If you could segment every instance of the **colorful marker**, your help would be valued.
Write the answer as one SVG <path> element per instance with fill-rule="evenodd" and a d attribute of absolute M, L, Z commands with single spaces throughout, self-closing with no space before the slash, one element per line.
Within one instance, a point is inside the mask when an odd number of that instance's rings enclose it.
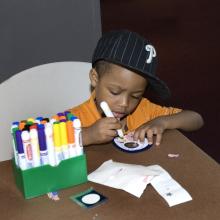
<path fill-rule="evenodd" d="M 39 116 L 41 117 L 37 117 L 35 120 L 35 123 L 40 124 L 43 119 L 43 117 Z"/>
<path fill-rule="evenodd" d="M 27 167 L 28 168 L 32 168 L 33 166 L 33 162 L 32 149 L 30 140 L 30 136 L 29 132 L 25 130 L 26 131 L 22 131 L 21 136 L 23 144 L 24 151 Z"/>
<path fill-rule="evenodd" d="M 83 153 L 82 137 L 81 128 L 81 123 L 79 119 L 75 119 L 73 122 L 74 132 L 75 137 L 75 141 L 76 151 L 77 155 L 82 155 Z"/>
<path fill-rule="evenodd" d="M 110 109 L 109 104 L 108 106 L 107 102 L 103 101 L 100 103 L 100 106 L 107 117 L 114 117 L 114 116 L 111 110 Z M 123 138 L 124 136 L 122 129 L 118 129 L 117 132 L 120 137 Z"/>
<path fill-rule="evenodd" d="M 61 146 L 63 154 L 63 159 L 68 159 L 69 157 L 68 145 L 67 136 L 66 120 L 61 120 L 59 124 L 60 128 L 60 134 Z"/>
<path fill-rule="evenodd" d="M 37 167 L 41 165 L 40 156 L 40 151 L 39 147 L 38 134 L 36 127 L 37 126 L 31 126 L 30 129 L 30 140 L 32 149 L 33 161 L 33 167 Z"/>
<path fill-rule="evenodd" d="M 18 129 L 15 133 L 16 140 L 16 144 L 18 152 L 18 162 L 19 166 L 21 169 L 22 170 L 26 170 L 27 168 L 27 167 L 24 151 L 23 144 L 21 136 L 21 131 L 19 130 Z"/>
<path fill-rule="evenodd" d="M 48 154 L 46 142 L 46 139 L 44 131 L 44 126 L 45 125 L 42 124 L 38 125 L 38 136 L 39 142 L 40 152 L 41 164 L 44 165 L 48 164 Z"/>
<path fill-rule="evenodd" d="M 34 123 L 35 121 L 35 119 L 33 118 L 29 118 L 28 117 L 27 122 L 31 122 Z"/>
<path fill-rule="evenodd" d="M 75 143 L 74 132 L 73 123 L 72 121 L 68 121 L 66 122 L 67 130 L 67 134 L 68 144 L 69 154 L 70 158 L 73 157 L 77 156 Z"/>
<path fill-rule="evenodd" d="M 49 163 L 51 166 L 55 166 L 56 165 L 55 156 L 55 151 L 53 137 L 53 129 L 52 124 L 48 123 L 46 124 L 45 125 L 45 131 L 46 141 L 48 153 L 48 159 Z"/>
<path fill-rule="evenodd" d="M 58 165 L 63 159 L 63 157 L 61 145 L 60 135 L 59 122 L 55 122 L 53 125 L 53 133 L 54 141 L 55 153 L 55 157 L 56 165 Z"/>

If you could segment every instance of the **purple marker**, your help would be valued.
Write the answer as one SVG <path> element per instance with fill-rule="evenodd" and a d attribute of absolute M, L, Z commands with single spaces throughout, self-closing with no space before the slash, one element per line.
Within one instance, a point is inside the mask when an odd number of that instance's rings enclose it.
<path fill-rule="evenodd" d="M 48 152 L 46 142 L 46 138 L 44 130 L 44 126 L 45 125 L 42 124 L 38 125 L 38 134 L 39 144 L 40 150 L 41 164 L 44 165 L 48 164 Z"/>
<path fill-rule="evenodd" d="M 68 114 L 72 112 L 69 111 L 65 111 L 64 114 L 67 118 L 67 116 Z"/>
<path fill-rule="evenodd" d="M 26 170 L 27 168 L 27 167 L 24 151 L 23 144 L 21 136 L 21 131 L 19 130 L 18 129 L 15 133 L 16 143 L 18 154 L 18 162 L 19 166 L 21 169 L 22 170 Z"/>
<path fill-rule="evenodd" d="M 56 114 L 60 117 L 61 116 L 65 116 L 65 114 L 61 112 L 60 112 Z"/>

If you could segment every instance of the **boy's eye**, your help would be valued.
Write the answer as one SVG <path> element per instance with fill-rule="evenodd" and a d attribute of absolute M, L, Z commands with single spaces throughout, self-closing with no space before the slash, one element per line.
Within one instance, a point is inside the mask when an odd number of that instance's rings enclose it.
<path fill-rule="evenodd" d="M 142 97 L 140 96 L 132 96 L 132 98 L 136 99 L 140 99 Z"/>
<path fill-rule="evenodd" d="M 119 95 L 120 93 L 121 92 L 111 91 L 109 92 L 114 95 Z"/>

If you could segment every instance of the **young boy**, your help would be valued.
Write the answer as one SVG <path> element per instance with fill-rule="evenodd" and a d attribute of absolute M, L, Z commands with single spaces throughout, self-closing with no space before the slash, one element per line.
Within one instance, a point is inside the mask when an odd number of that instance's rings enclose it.
<path fill-rule="evenodd" d="M 75 115 L 80 118 L 82 125 L 82 137 L 84 146 L 88 145 L 105 143 L 110 141 L 117 136 L 117 129 L 122 128 L 123 131 L 134 131 L 134 139 L 143 141 L 146 136 L 150 145 L 153 143 L 153 136 L 155 136 L 155 144 L 158 145 L 161 143 L 163 132 L 167 129 L 181 129 L 185 131 L 190 131 L 198 129 L 203 125 L 203 119 L 198 113 L 191 111 L 170 107 L 163 107 L 155 104 L 143 97 L 146 88 L 151 89 L 163 98 L 169 97 L 170 93 L 168 88 L 165 83 L 158 78 L 155 74 L 157 59 L 157 55 L 154 47 L 145 39 L 136 33 L 124 30 L 110 32 L 101 37 L 94 52 L 92 62 L 92 68 L 89 76 L 94 90 L 89 100 L 78 106 L 69 110 Z M 101 101 L 106 101 L 110 107 L 115 118 L 111 118 L 105 117 L 100 107 Z"/>

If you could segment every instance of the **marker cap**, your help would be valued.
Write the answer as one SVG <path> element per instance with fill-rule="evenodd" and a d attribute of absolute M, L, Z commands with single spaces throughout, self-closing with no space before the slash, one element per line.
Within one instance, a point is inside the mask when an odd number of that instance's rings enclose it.
<path fill-rule="evenodd" d="M 74 120 L 73 123 L 73 127 L 76 128 L 81 128 L 81 123 L 79 119 L 78 118 Z"/>

